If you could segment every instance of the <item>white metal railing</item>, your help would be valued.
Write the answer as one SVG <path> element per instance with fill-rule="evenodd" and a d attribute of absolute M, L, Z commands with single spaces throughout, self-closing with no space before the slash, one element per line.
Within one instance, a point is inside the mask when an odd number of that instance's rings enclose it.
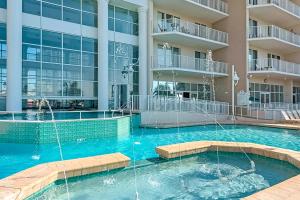
<path fill-rule="evenodd" d="M 265 58 L 261 59 L 257 59 L 249 60 L 249 70 L 252 71 L 274 71 L 278 72 L 289 73 L 293 74 L 300 75 L 300 64 L 293 63 L 281 60 L 268 58 Z"/>
<path fill-rule="evenodd" d="M 295 15 L 300 17 L 300 6 L 299 6 L 291 1 L 292 0 L 249 0 L 249 5 L 251 6 L 262 5 L 266 5 L 270 4 L 278 6 L 283 9 Z"/>
<path fill-rule="evenodd" d="M 151 111 L 171 112 L 169 111 L 177 112 L 194 112 L 208 114 L 216 114 L 229 115 L 229 104 L 225 102 L 218 102 L 193 99 L 187 99 L 174 97 L 160 96 L 143 96 L 133 95 L 131 98 L 131 103 L 130 110 Z M 146 108 L 142 109 L 138 106 L 141 101 L 145 101 Z"/>
<path fill-rule="evenodd" d="M 213 29 L 206 26 L 201 25 L 197 24 L 191 22 L 176 18 L 171 18 L 173 19 L 167 19 L 159 20 L 157 26 L 155 26 L 154 31 L 155 33 L 170 32 L 178 32 L 187 34 L 193 36 L 223 43 L 228 43 L 228 33 Z"/>
<path fill-rule="evenodd" d="M 235 109 L 235 116 L 239 117 L 255 119 L 256 120 L 282 120 L 282 117 L 281 110 L 277 109 L 265 108 L 265 109 L 254 107 L 248 106 L 236 106 Z"/>
<path fill-rule="evenodd" d="M 251 103 L 250 107 L 258 109 L 262 109 L 262 110 L 266 109 L 283 110 L 300 110 L 300 104 L 287 103 L 281 102 L 273 102 L 269 103 Z"/>
<path fill-rule="evenodd" d="M 187 56 L 172 54 L 168 54 L 170 55 L 155 55 L 153 58 L 153 69 L 159 69 L 174 68 L 190 70 L 195 70 L 201 72 L 217 73 L 226 74 L 228 73 L 227 68 L 228 70 L 228 64 L 226 63 L 214 61 L 210 62 L 206 59 L 201 59 Z"/>
<path fill-rule="evenodd" d="M 225 13 L 228 13 L 228 4 L 225 2 L 221 0 L 191 0 L 194 2 L 208 7 Z"/>
<path fill-rule="evenodd" d="M 56 111 L 54 112 L 54 116 L 55 120 L 60 121 L 78 120 L 97 119 L 108 119 L 125 116 L 130 115 L 121 110 L 102 111 L 98 111 L 94 110 L 96 111 Z M 30 122 L 45 121 L 50 121 L 52 120 L 51 115 L 51 113 L 46 111 L 41 113 L 32 111 L 28 112 L 17 112 L 1 111 L 0 114 L 0 121 L 26 121 Z"/>
<path fill-rule="evenodd" d="M 250 26 L 249 29 L 249 38 L 265 38 L 272 37 L 277 38 L 284 41 L 300 46 L 300 35 L 293 33 L 285 29 L 272 25 L 263 25 L 261 26 Z"/>

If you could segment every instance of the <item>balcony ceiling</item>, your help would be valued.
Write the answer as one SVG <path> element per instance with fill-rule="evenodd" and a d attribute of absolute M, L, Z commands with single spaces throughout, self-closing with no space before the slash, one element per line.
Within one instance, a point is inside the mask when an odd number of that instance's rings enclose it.
<path fill-rule="evenodd" d="M 262 78 L 276 78 L 292 80 L 299 80 L 300 76 L 300 74 L 296 74 L 283 72 L 275 71 L 269 71 L 265 70 L 267 71 L 250 71 L 247 73 L 251 76 L 250 79 L 253 78 L 257 78 L 255 77 Z"/>
<path fill-rule="evenodd" d="M 186 76 L 193 77 L 212 77 L 213 74 L 215 78 L 225 77 L 229 76 L 227 74 L 219 73 L 214 73 L 214 74 L 211 72 L 200 71 L 191 69 L 173 68 L 167 67 L 169 68 L 162 68 L 152 69 L 153 72 L 158 72 L 164 75 L 172 75 L 174 73 Z"/>
<path fill-rule="evenodd" d="M 199 20 L 204 20 L 208 23 L 213 23 L 218 21 L 228 16 L 228 14 L 197 3 L 196 3 L 191 0 L 154 0 L 154 5 L 162 9 L 171 10 L 180 15 L 186 16 L 198 19 Z"/>
<path fill-rule="evenodd" d="M 300 17 L 297 16 L 291 13 L 290 12 L 272 4 L 265 4 L 267 5 L 263 5 L 249 6 L 249 11 L 250 17 L 254 17 L 266 22 L 279 26 L 283 28 L 287 28 L 297 24 L 299 23 Z"/>
<path fill-rule="evenodd" d="M 250 46 L 259 47 L 257 48 L 266 49 L 272 52 L 282 54 L 289 54 L 294 53 L 298 51 L 300 51 L 300 46 L 275 38 L 269 37 L 271 38 L 256 38 L 248 39 L 249 41 Z"/>
<path fill-rule="evenodd" d="M 179 32 L 165 32 L 161 33 L 154 33 L 153 36 L 154 38 L 163 42 L 167 42 L 190 47 L 197 48 L 201 47 L 201 48 L 209 50 L 214 50 L 223 48 L 228 46 L 229 45 L 221 42 L 220 42 L 199 37 L 183 33 Z"/>

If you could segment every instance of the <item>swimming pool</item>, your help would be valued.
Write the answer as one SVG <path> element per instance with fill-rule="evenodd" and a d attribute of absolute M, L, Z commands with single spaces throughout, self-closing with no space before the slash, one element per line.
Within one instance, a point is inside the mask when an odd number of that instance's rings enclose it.
<path fill-rule="evenodd" d="M 251 158 L 256 164 L 256 171 L 249 171 L 249 162 L 245 155 L 241 153 L 219 153 L 219 166 L 216 152 L 207 152 L 198 155 L 165 162 L 155 161 L 151 164 L 136 167 L 136 176 L 133 168 L 103 173 L 85 177 L 74 178 L 69 180 L 69 185 L 70 199 L 83 200 L 91 200 L 97 197 L 105 200 L 136 199 L 136 190 L 140 199 L 146 200 L 157 199 L 163 200 L 178 199 L 200 200 L 219 199 L 237 199 L 245 197 L 283 181 L 299 174 L 300 170 L 293 166 L 285 162 L 249 154 Z M 66 188 L 63 181 L 60 181 L 34 196 L 30 199 L 39 200 L 55 199 L 60 200 L 67 199 Z M 221 171 L 221 178 L 218 174 L 218 167 Z"/>
<path fill-rule="evenodd" d="M 65 159 L 71 159 L 110 153 L 120 152 L 128 156 L 132 159 L 144 160 L 158 156 L 155 152 L 155 147 L 169 144 L 180 143 L 191 141 L 209 140 L 216 141 L 229 141 L 250 142 L 294 150 L 300 151 L 300 135 L 299 131 L 294 130 L 238 125 L 225 125 L 223 131 L 219 126 L 211 125 L 206 126 L 199 126 L 182 128 L 166 129 L 151 129 L 135 128 L 131 133 L 119 135 L 106 135 L 102 138 L 90 140 L 87 140 L 83 137 L 77 138 L 76 142 L 64 142 L 62 145 L 63 154 Z M 53 161 L 60 160 L 58 144 L 16 144 L 0 143 L 0 178 L 5 177 L 17 172 L 38 164 Z"/>

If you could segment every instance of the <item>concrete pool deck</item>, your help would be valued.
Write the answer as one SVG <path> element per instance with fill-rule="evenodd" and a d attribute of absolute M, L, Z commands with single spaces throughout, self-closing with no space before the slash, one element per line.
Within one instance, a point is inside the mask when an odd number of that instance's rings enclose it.
<path fill-rule="evenodd" d="M 271 158 L 276 159 L 287 162 L 299 168 L 300 168 L 300 152 L 261 145 L 250 143 L 226 142 L 220 142 L 200 141 L 198 142 L 191 142 L 158 147 L 156 148 L 156 152 L 163 158 L 167 159 L 171 159 L 185 156 L 198 154 L 203 152 L 210 151 L 235 152 L 244 152 L 249 153 Z M 297 176 L 282 182 L 276 185 L 266 189 L 244 198 L 244 200 L 280 200 L 284 199 L 289 200 L 300 200 L 300 175 Z"/>
<path fill-rule="evenodd" d="M 126 156 L 120 153 L 116 153 L 114 154 L 110 154 L 92 157 L 70 160 L 47 163 L 38 165 L 34 167 L 25 170 L 1 180 L 0 181 L 0 200 L 21 200 L 26 198 L 41 190 L 56 181 L 65 179 L 65 171 L 67 178 L 69 178 L 93 174 L 110 170 L 122 168 L 129 166 L 130 159 Z"/>

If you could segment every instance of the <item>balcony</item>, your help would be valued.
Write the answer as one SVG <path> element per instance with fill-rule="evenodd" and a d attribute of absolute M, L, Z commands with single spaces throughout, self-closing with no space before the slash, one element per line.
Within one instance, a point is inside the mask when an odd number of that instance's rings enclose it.
<path fill-rule="evenodd" d="M 202 59 L 191 57 L 179 55 L 172 54 L 170 55 L 158 55 L 154 56 L 153 61 L 153 65 L 152 70 L 155 71 L 165 72 L 166 73 L 171 72 L 176 72 L 184 75 L 195 76 L 203 75 L 207 75 L 211 76 L 212 75 L 216 77 L 221 77 L 228 76 L 227 67 L 228 69 L 228 65 L 229 64 L 220 62 L 212 61 L 209 65 L 209 61 L 206 59 Z"/>
<path fill-rule="evenodd" d="M 289 27 L 299 23 L 300 17 L 300 6 L 294 3 L 290 0 L 249 0 L 249 7 L 248 5 L 250 17 L 251 16 L 267 22 L 271 24 L 276 24 L 282 27 Z"/>
<path fill-rule="evenodd" d="M 281 60 L 268 58 L 263 58 L 265 59 L 250 60 L 249 63 L 249 73 L 252 74 L 265 76 L 267 75 L 271 75 L 279 77 L 295 77 L 299 78 L 300 76 L 300 64 L 297 64 Z"/>
<path fill-rule="evenodd" d="M 177 14 L 198 19 L 204 20 L 208 23 L 213 23 L 218 21 L 228 16 L 228 7 L 227 3 L 226 3 L 221 0 L 154 0 L 154 5 L 162 9 L 169 10 L 175 10 Z"/>
<path fill-rule="evenodd" d="M 273 25 L 267 25 L 263 26 L 249 27 L 249 44 L 263 49 L 267 49 L 278 53 L 287 54 L 296 52 L 300 50 L 300 35 L 291 32 Z"/>
<path fill-rule="evenodd" d="M 157 25 L 155 25 L 153 37 L 158 40 L 165 42 L 175 43 L 180 45 L 193 47 L 197 48 L 201 47 L 207 49 L 214 50 L 226 47 L 228 46 L 228 34 L 224 32 L 220 31 L 201 25 L 200 25 L 179 19 L 172 18 L 174 19 L 159 20 Z"/>

